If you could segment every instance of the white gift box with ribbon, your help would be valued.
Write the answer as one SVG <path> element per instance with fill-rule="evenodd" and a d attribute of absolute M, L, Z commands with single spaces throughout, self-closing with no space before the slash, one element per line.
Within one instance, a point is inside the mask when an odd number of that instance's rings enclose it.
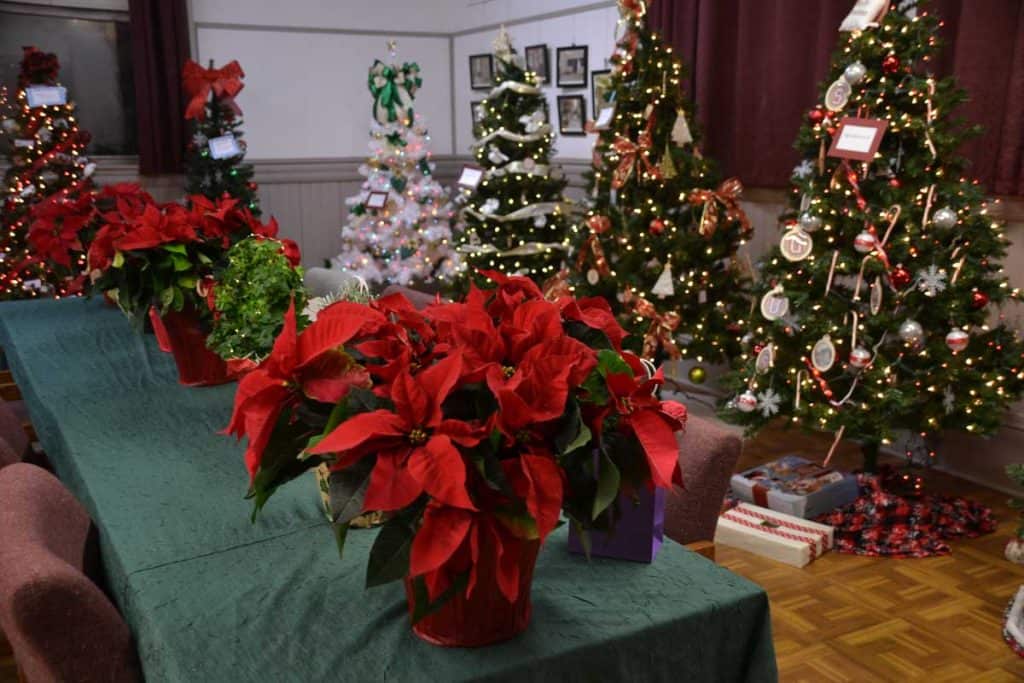
<path fill-rule="evenodd" d="M 832 527 L 745 503 L 741 503 L 736 507 L 723 513 L 719 518 L 714 540 L 716 544 L 739 548 L 767 558 L 797 567 L 803 567 L 832 548 L 834 531 Z"/>

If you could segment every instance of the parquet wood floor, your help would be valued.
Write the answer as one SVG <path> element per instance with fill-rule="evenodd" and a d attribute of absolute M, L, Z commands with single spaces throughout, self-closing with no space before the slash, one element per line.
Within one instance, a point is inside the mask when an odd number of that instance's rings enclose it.
<path fill-rule="evenodd" d="M 829 553 L 801 570 L 731 548 L 716 546 L 716 562 L 762 585 L 769 594 L 780 679 L 785 682 L 938 681 L 1024 681 L 1024 659 L 1017 657 L 1001 639 L 1002 613 L 1016 589 L 1024 582 L 1024 568 L 1005 561 L 1002 548 L 1015 530 L 1014 513 L 1006 506 L 1006 495 L 933 470 L 925 472 L 927 492 L 963 495 L 992 506 L 999 520 L 998 532 L 979 538 L 952 541 L 953 554 L 945 557 L 900 560 L 865 558 Z M 830 438 L 771 428 L 746 443 L 740 465 L 744 469 L 786 454 L 801 454 L 819 462 L 830 445 Z M 856 446 L 842 446 L 833 463 L 845 469 L 857 469 L 861 460 Z"/>
<path fill-rule="evenodd" d="M 1024 660 L 1014 655 L 1001 638 L 1002 613 L 1014 591 L 1024 582 L 1024 568 L 1008 563 L 1001 553 L 1014 528 L 1014 514 L 1007 508 L 1005 495 L 934 470 L 926 473 L 928 491 L 968 496 L 993 507 L 1000 521 L 998 532 L 981 538 L 954 541 L 952 556 L 915 560 L 870 559 L 830 553 L 801 570 L 734 549 L 718 546 L 716 561 L 765 587 L 770 597 L 775 645 L 781 680 L 785 683 L 905 682 L 910 681 L 992 683 L 1024 680 Z M 745 445 L 741 469 L 790 453 L 801 454 L 819 461 L 829 446 L 829 438 L 804 435 L 798 432 L 769 429 Z M 836 466 L 851 469 L 859 466 L 859 454 L 855 447 L 842 446 L 835 459 Z M 0 654 L 0 683 L 16 683 L 13 660 Z"/>

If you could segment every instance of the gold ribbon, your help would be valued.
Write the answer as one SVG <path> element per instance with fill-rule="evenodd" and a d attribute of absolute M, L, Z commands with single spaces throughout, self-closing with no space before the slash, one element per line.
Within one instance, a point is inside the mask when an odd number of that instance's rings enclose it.
<path fill-rule="evenodd" d="M 584 242 L 577 257 L 576 266 L 577 271 L 582 272 L 589 255 L 593 255 L 594 267 L 601 276 L 608 276 L 610 273 L 610 268 L 606 257 L 597 234 L 592 232 Z"/>
<path fill-rule="evenodd" d="M 653 304 L 643 297 L 634 293 L 632 289 L 627 287 L 624 294 L 625 303 L 630 306 L 635 314 L 651 321 L 650 328 L 644 333 L 642 348 L 642 356 L 646 358 L 654 358 L 658 350 L 662 349 L 673 360 L 681 358 L 681 353 L 673 337 L 681 321 L 679 313 L 672 311 L 663 314 L 659 312 Z"/>
<path fill-rule="evenodd" d="M 739 205 L 738 200 L 743 190 L 741 182 L 736 178 L 729 178 L 721 183 L 716 190 L 700 189 L 692 191 L 688 197 L 688 201 L 695 206 L 704 204 L 699 226 L 699 233 L 706 238 L 712 237 L 717 229 L 719 220 L 718 203 L 725 208 L 724 216 L 726 220 L 739 222 L 744 233 L 750 231 L 751 225 L 748 217 Z"/>
<path fill-rule="evenodd" d="M 564 296 L 572 296 L 573 293 L 568 281 L 569 271 L 563 268 L 552 277 L 544 281 L 541 288 L 544 298 L 549 301 L 556 301 Z"/>
<path fill-rule="evenodd" d="M 636 143 L 621 134 L 617 134 L 615 141 L 611 145 L 612 149 L 620 158 L 619 164 L 613 174 L 612 187 L 616 189 L 622 188 L 632 175 L 634 170 L 639 164 L 643 165 L 644 171 L 654 178 L 661 178 L 661 173 L 657 166 L 653 164 L 649 156 L 653 142 L 651 131 L 654 120 L 653 114 L 649 119 L 647 126 L 638 136 Z"/>

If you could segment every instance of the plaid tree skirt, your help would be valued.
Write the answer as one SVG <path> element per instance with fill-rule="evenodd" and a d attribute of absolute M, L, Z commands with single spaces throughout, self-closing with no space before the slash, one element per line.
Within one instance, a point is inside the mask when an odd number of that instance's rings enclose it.
<path fill-rule="evenodd" d="M 972 538 L 995 531 L 996 521 L 990 508 L 963 498 L 922 494 L 906 497 L 893 493 L 897 476 L 891 467 L 883 467 L 878 475 L 858 474 L 861 496 L 851 504 L 821 516 L 816 521 L 835 527 L 835 551 L 866 556 L 902 558 L 916 558 L 951 554 L 947 540 L 960 537 Z"/>

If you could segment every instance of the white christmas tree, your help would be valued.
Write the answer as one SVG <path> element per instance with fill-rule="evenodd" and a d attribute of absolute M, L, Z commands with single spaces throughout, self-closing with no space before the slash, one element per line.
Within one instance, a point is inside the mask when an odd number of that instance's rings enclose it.
<path fill-rule="evenodd" d="M 332 259 L 332 265 L 376 284 L 429 283 L 450 278 L 459 266 L 451 242 L 451 222 L 453 215 L 447 192 L 433 177 L 434 168 L 429 147 L 430 137 L 423 119 L 413 111 L 413 98 L 422 81 L 417 63 L 395 63 L 395 43 L 389 43 L 392 63 L 376 60 L 370 70 L 368 84 L 374 98 L 369 147 L 371 155 L 358 171 L 365 177 L 360 193 L 346 200 L 350 217 L 342 231 L 343 251 Z"/>

